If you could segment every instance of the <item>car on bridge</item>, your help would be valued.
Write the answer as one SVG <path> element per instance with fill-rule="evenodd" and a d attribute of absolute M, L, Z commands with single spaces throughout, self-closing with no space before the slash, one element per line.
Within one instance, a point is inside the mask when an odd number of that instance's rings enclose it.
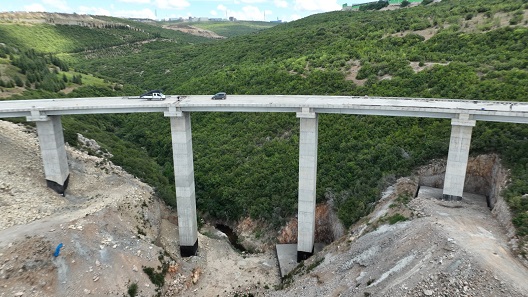
<path fill-rule="evenodd" d="M 145 99 L 150 100 L 154 99 L 159 100 L 165 100 L 166 98 L 167 97 L 163 94 L 161 90 L 152 90 L 150 91 L 145 93 L 140 96 L 140 99 Z"/>
<path fill-rule="evenodd" d="M 227 96 L 225 92 L 220 92 L 213 95 L 211 99 L 214 100 L 224 100 L 228 97 Z"/>

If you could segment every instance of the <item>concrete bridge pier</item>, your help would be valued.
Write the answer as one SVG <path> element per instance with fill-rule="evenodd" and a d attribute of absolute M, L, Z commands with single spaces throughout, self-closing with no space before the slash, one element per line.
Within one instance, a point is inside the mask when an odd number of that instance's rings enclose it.
<path fill-rule="evenodd" d="M 297 117 L 300 118 L 299 158 L 299 179 L 298 202 L 298 232 L 297 255 L 297 262 L 304 260 L 313 255 L 314 249 L 315 225 L 316 187 L 317 165 L 318 135 L 318 115 L 309 108 L 303 108 L 301 112 L 297 112 Z"/>
<path fill-rule="evenodd" d="M 469 114 L 460 114 L 458 118 L 453 118 L 451 122 L 452 126 L 447 163 L 443 192 L 443 200 L 461 200 L 463 195 L 464 186 L 468 160 L 470 146 L 471 142 L 472 130 L 476 124 L 475 120 L 470 119 Z"/>
<path fill-rule="evenodd" d="M 36 124 L 39 142 L 47 186 L 60 194 L 64 194 L 69 182 L 69 171 L 62 126 L 60 116 L 49 116 L 40 114 L 40 112 L 36 110 L 31 111 L 31 115 L 26 117 L 27 121 L 34 121 Z"/>
<path fill-rule="evenodd" d="M 198 248 L 196 202 L 193 160 L 192 139 L 190 113 L 177 110 L 175 106 L 171 106 L 168 112 L 165 112 L 165 116 L 170 118 L 173 153 L 174 169 L 176 192 L 178 220 L 180 249 L 181 257 L 195 256 Z"/>

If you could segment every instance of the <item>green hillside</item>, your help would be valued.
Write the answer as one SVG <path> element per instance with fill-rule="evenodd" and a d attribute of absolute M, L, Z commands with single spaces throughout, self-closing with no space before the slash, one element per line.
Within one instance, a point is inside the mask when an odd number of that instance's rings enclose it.
<path fill-rule="evenodd" d="M 273 27 L 277 25 L 277 23 L 264 22 L 252 21 L 238 21 L 234 22 L 220 21 L 210 21 L 208 22 L 193 22 L 188 24 L 196 27 L 212 31 L 222 36 L 227 37 L 231 37 L 250 34 Z"/>
<path fill-rule="evenodd" d="M 36 49 L 41 52 L 59 54 L 78 52 L 84 52 L 90 50 L 99 50 L 114 47 L 124 46 L 128 47 L 138 43 L 147 44 L 151 42 L 171 42 L 180 45 L 184 45 L 193 43 L 210 42 L 205 38 L 182 33 L 177 31 L 165 29 L 155 25 L 127 20 L 100 16 L 98 18 L 109 23 L 101 28 L 97 27 L 56 24 L 30 24 L 22 22 L 0 22 L 0 34 L 3 43 L 21 49 Z"/>
<path fill-rule="evenodd" d="M 230 94 L 308 94 L 396 96 L 528 101 L 528 51 L 527 4 L 522 1 L 473 0 L 445 1 L 390 11 L 340 11 L 316 15 L 247 35 L 206 42 L 181 42 L 167 35 L 148 42 L 138 42 L 144 31 L 125 36 L 127 41 L 92 39 L 96 36 L 116 36 L 116 32 L 129 33 L 124 29 L 108 28 L 94 35 L 83 28 L 53 29 L 61 32 L 62 48 L 53 51 L 75 71 L 93 74 L 120 88 L 84 86 L 65 96 L 135 95 L 142 90 L 160 88 L 169 94 L 211 94 L 222 90 Z M 199 212 L 209 217 L 235 221 L 243 216 L 266 219 L 275 228 L 296 213 L 298 168 L 298 119 L 292 114 L 192 113 L 197 201 Z M 382 189 L 397 177 L 410 174 L 415 167 L 447 155 L 451 125 L 447 120 L 340 115 L 320 115 L 317 201 L 332 200 L 343 223 L 348 226 L 371 210 Z M 174 203 L 171 145 L 169 121 L 161 115 L 68 116 L 64 121 L 68 136 L 77 131 L 94 138 L 115 155 L 114 161 L 154 185 L 160 195 L 170 203 Z M 511 170 L 512 182 L 504 194 L 514 213 L 519 236 L 528 236 L 528 157 L 528 126 L 479 122 L 473 133 L 471 154 L 497 153 Z M 11 35 L 4 39 L 8 25 L 0 25 L 0 37 L 10 45 L 24 48 L 23 42 Z M 43 96 L 37 89 L 21 97 Z"/>

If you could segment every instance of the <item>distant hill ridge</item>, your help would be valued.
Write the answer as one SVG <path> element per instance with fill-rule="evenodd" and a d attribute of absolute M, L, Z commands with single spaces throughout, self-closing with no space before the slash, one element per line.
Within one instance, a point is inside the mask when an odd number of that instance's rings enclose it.
<path fill-rule="evenodd" d="M 41 12 L 0 12 L 0 22 L 7 23 L 18 23 L 41 24 L 52 24 L 71 25 L 75 25 L 101 28 L 111 26 L 127 26 L 124 24 L 97 19 L 90 15 L 82 14 L 55 13 Z"/>

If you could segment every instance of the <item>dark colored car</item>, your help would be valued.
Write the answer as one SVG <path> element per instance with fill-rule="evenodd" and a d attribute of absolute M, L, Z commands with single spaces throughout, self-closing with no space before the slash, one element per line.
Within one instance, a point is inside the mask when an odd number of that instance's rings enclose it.
<path fill-rule="evenodd" d="M 227 96 L 225 92 L 220 92 L 213 95 L 214 96 L 210 99 L 217 100 L 223 100 L 227 98 Z"/>

